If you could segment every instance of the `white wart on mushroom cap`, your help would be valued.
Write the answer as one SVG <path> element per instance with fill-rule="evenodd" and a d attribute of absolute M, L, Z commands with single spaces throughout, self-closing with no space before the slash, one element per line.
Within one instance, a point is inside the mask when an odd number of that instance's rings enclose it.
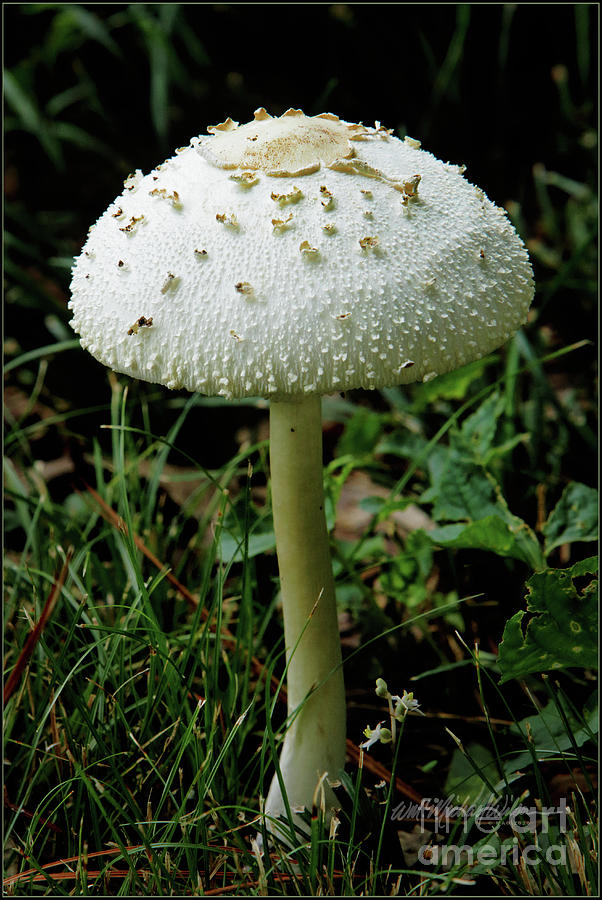
<path fill-rule="evenodd" d="M 362 387 L 369 389 L 431 378 L 483 356 L 505 342 L 524 323 L 534 290 L 532 271 L 524 246 L 503 212 L 463 177 L 463 169 L 437 160 L 411 139 L 399 140 L 377 124 L 372 128 L 344 122 L 330 114 L 309 118 L 296 109 L 274 119 L 261 108 L 250 123 L 240 126 L 230 120 L 208 129 L 210 136 L 197 138 L 145 177 L 139 170 L 125 181 L 125 189 L 93 227 L 72 271 L 72 324 L 84 347 L 106 366 L 137 378 L 212 395 L 290 397 Z"/>

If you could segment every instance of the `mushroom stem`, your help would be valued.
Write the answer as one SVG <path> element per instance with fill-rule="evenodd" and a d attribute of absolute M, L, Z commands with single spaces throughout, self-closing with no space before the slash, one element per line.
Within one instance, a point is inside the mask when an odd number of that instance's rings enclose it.
<path fill-rule="evenodd" d="M 280 768 L 290 808 L 305 807 L 311 810 L 316 786 L 324 772 L 334 781 L 345 762 L 346 715 L 341 652 L 330 551 L 324 509 L 322 457 L 321 399 L 318 394 L 298 400 L 271 402 L 270 423 L 270 456 L 272 503 L 281 588 L 287 665 L 288 715 L 292 718 L 280 753 Z M 268 793 L 265 810 L 269 817 L 287 816 L 278 779 L 275 775 Z M 324 781 L 326 810 L 336 804 L 335 795 Z"/>

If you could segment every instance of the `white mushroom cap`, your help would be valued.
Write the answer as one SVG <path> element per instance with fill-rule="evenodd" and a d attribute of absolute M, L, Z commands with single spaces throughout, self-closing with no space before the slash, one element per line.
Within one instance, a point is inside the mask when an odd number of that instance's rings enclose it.
<path fill-rule="evenodd" d="M 208 129 L 212 136 L 196 138 L 146 177 L 139 170 L 126 180 L 124 191 L 94 225 L 72 271 L 72 325 L 86 348 L 105 365 L 139 379 L 224 397 L 263 396 L 284 398 L 311 392 L 324 393 L 360 387 L 374 388 L 432 378 L 483 356 L 504 343 L 524 322 L 535 288 L 526 249 L 503 212 L 463 177 L 463 169 L 437 160 L 412 139 L 398 140 L 376 122 L 374 129 L 344 122 L 330 114 L 310 118 L 293 109 L 276 119 L 260 109 L 251 123 L 240 126 L 230 120 Z"/>

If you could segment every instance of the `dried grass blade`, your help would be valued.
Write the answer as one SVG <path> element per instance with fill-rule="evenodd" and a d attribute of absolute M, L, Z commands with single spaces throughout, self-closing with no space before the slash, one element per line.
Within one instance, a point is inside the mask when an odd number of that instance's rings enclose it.
<path fill-rule="evenodd" d="M 11 673 L 4 686 L 3 701 L 5 705 L 16 688 L 21 678 L 23 672 L 54 610 L 67 575 L 74 548 L 70 547 L 67 552 L 65 561 L 58 576 L 55 580 L 52 588 L 45 603 L 38 621 L 28 636 Z"/>

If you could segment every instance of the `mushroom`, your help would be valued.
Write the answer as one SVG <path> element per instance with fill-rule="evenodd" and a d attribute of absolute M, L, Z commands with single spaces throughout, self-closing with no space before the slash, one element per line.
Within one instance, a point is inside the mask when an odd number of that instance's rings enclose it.
<path fill-rule="evenodd" d="M 71 324 L 83 344 L 102 364 L 137 378 L 227 398 L 261 396 L 270 399 L 271 489 L 284 622 L 289 718 L 278 766 L 291 810 L 311 806 L 319 783 L 329 810 L 337 803 L 328 781 L 336 779 L 345 762 L 345 697 L 334 587 L 324 509 L 322 470 L 321 395 L 356 388 L 370 389 L 430 379 L 483 356 L 503 344 L 525 321 L 535 288 L 527 251 L 502 210 L 463 177 L 464 168 L 439 161 L 411 138 L 400 140 L 383 127 L 348 123 L 329 113 L 310 117 L 292 108 L 277 119 L 260 108 L 244 126 L 227 118 L 146 176 L 138 171 L 128 178 L 123 192 L 93 226 L 72 272 Z M 279 779 L 274 777 L 264 806 L 272 827 L 286 809 Z"/>

